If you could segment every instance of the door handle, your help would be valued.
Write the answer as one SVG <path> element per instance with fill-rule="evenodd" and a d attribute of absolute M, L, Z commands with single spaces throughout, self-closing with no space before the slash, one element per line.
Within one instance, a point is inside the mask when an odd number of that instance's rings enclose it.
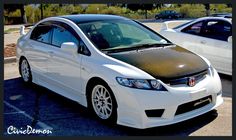
<path fill-rule="evenodd" d="M 199 42 L 202 44 L 206 44 L 206 42 L 207 41 L 203 40 Z"/>

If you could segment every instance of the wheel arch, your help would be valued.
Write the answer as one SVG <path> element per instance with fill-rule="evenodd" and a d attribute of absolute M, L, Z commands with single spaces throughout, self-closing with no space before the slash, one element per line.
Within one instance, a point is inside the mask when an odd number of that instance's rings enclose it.
<path fill-rule="evenodd" d="M 91 94 L 92 88 L 93 86 L 98 83 L 102 83 L 109 87 L 109 91 L 110 90 L 112 91 L 112 95 L 113 95 L 115 99 L 116 107 L 118 107 L 117 100 L 116 96 L 111 88 L 107 82 L 103 79 L 99 77 L 93 77 L 89 79 L 86 85 L 86 91 L 85 95 L 86 93 L 87 107 L 89 107 L 90 101 L 89 99 L 91 95 L 90 92 Z"/>

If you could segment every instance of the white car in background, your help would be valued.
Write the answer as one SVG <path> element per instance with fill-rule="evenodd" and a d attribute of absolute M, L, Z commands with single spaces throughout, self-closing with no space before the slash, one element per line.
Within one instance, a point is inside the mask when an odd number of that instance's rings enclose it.
<path fill-rule="evenodd" d="M 160 34 L 167 38 L 174 43 L 191 51 L 198 54 L 203 56 L 208 59 L 211 63 L 217 70 L 218 72 L 229 75 L 232 75 L 232 18 L 214 17 L 205 17 L 197 19 L 180 25 L 172 29 L 168 28 L 168 24 L 178 21 L 170 21 L 164 23 L 161 29 Z"/>
<path fill-rule="evenodd" d="M 99 119 L 127 126 L 138 128 L 146 128 L 171 124 L 183 121 L 198 116 L 216 108 L 218 106 L 223 103 L 221 82 L 218 74 L 208 60 L 193 53 L 185 49 L 173 44 L 157 33 L 138 22 L 123 17 L 111 15 L 72 15 L 46 18 L 38 23 L 25 35 L 23 30 L 21 31 L 22 35 L 19 39 L 17 45 L 17 61 L 19 65 L 19 70 L 24 82 L 28 83 L 32 82 L 45 87 L 59 94 L 77 102 L 93 111 L 93 112 Z"/>

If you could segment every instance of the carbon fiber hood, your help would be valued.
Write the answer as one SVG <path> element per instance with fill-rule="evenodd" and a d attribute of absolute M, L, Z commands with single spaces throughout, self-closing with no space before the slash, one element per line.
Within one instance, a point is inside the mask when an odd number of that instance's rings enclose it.
<path fill-rule="evenodd" d="M 172 46 L 146 49 L 135 51 L 130 51 L 115 53 L 109 53 L 108 55 L 112 57 L 132 65 L 148 73 L 154 77 L 156 78 L 163 79 L 172 79 L 186 76 L 201 72 L 202 71 L 206 70 L 208 67 L 207 63 L 200 57 L 193 53 L 181 47 L 172 45 Z"/>

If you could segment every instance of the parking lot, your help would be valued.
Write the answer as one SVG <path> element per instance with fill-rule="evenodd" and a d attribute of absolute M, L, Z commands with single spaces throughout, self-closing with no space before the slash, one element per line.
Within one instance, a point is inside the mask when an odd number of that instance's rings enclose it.
<path fill-rule="evenodd" d="M 90 115 L 86 108 L 55 93 L 46 89 L 36 85 L 28 86 L 24 84 L 18 73 L 16 63 L 4 64 L 4 67 L 4 118 L 4 127 L 5 135 L 8 127 L 12 125 L 18 128 L 22 127 L 26 127 L 26 125 L 34 126 L 35 128 L 46 129 L 51 129 L 53 133 L 49 135 L 78 136 L 90 136 L 103 135 L 107 136 L 142 135 L 158 135 L 156 136 L 165 135 L 181 135 L 186 136 L 190 135 L 195 136 L 211 135 L 218 136 L 227 136 L 232 135 L 232 79 L 230 76 L 220 75 L 222 80 L 224 101 L 223 105 L 217 108 L 218 115 L 215 111 L 209 113 L 187 121 L 172 125 L 142 130 L 124 127 L 116 125 L 112 126 L 99 121 L 95 117 Z"/>
<path fill-rule="evenodd" d="M 45 88 L 35 85 L 28 86 L 24 84 L 22 79 L 19 76 L 16 62 L 4 64 L 4 134 L 7 135 L 7 130 L 9 126 L 14 126 L 19 129 L 27 126 L 28 125 L 40 129 L 48 129 L 52 131 L 52 133 L 48 135 L 63 136 L 131 136 L 172 136 L 232 136 L 232 76 L 220 75 L 222 82 L 224 103 L 216 109 L 204 115 L 179 123 L 172 125 L 153 128 L 143 130 L 135 129 L 117 125 L 110 125 L 100 121 L 90 114 L 88 110 L 77 103 L 63 97 Z M 144 23 L 147 25 L 157 31 L 161 25 L 154 23 Z"/>

